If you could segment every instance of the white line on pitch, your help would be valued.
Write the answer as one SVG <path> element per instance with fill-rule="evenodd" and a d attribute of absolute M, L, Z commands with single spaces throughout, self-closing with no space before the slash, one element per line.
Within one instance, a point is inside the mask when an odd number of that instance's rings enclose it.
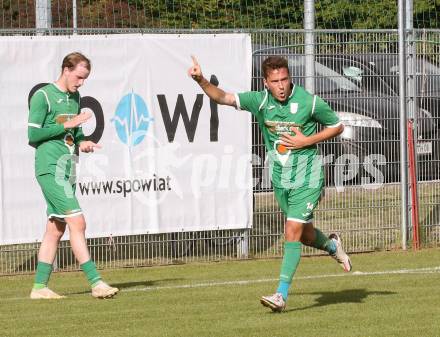
<path fill-rule="evenodd" d="M 155 286 L 139 288 L 130 288 L 120 290 L 123 292 L 135 292 L 152 291 L 166 289 L 183 289 L 196 288 L 220 286 L 237 285 L 245 285 L 263 283 L 275 282 L 279 279 L 271 278 L 269 279 L 243 280 L 239 280 L 219 282 L 209 282 L 189 284 L 164 286 Z M 355 271 L 351 273 L 328 274 L 320 275 L 301 276 L 295 277 L 295 280 L 304 280 L 328 278 L 364 276 L 384 275 L 397 274 L 423 274 L 440 273 L 440 266 L 434 267 L 411 269 L 392 270 L 384 271 L 369 272 Z M 2 301 L 25 300 L 29 299 L 29 297 L 18 297 L 14 298 L 2 298 Z"/>
<path fill-rule="evenodd" d="M 262 283 L 275 282 L 279 279 L 275 279 L 241 280 L 218 282 L 209 282 L 179 285 L 161 286 L 155 286 L 139 288 L 122 289 L 123 292 L 133 292 L 150 291 L 166 289 L 181 289 L 194 288 L 209 287 L 231 285 L 244 285 Z M 295 277 L 295 280 L 306 279 L 315 279 L 339 277 L 367 276 L 397 274 L 419 274 L 440 273 L 440 266 L 435 267 L 412 269 L 393 270 L 385 271 L 367 272 L 355 271 L 351 273 L 331 274 L 321 275 L 301 276 Z"/>

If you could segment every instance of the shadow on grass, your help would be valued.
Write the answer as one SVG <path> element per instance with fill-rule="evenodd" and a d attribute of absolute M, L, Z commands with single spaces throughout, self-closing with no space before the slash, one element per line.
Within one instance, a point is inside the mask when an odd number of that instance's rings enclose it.
<path fill-rule="evenodd" d="M 115 283 L 109 282 L 109 283 L 112 287 L 116 287 L 120 289 L 120 290 L 125 289 L 140 287 L 144 288 L 158 286 L 165 283 L 184 280 L 181 278 L 167 278 L 169 279 L 152 280 L 138 281 L 119 283 Z M 86 289 L 88 290 L 77 292 L 73 292 L 65 295 L 78 295 L 83 294 L 90 293 L 90 289 Z"/>
<path fill-rule="evenodd" d="M 321 292 L 303 293 L 300 295 L 319 295 L 316 299 L 314 304 L 305 307 L 299 308 L 293 308 L 285 311 L 285 312 L 298 311 L 321 307 L 334 304 L 351 303 L 362 303 L 368 296 L 373 295 L 393 295 L 397 294 L 396 292 L 386 291 L 368 291 L 365 289 L 350 289 L 336 292 L 327 291 L 329 292 Z"/>
<path fill-rule="evenodd" d="M 127 282 L 121 283 L 111 283 L 112 286 L 120 289 L 124 289 L 136 287 L 150 287 L 162 285 L 165 286 L 164 282 L 165 283 L 184 280 L 182 279 L 184 278 L 169 278 L 165 279 L 154 280 L 144 281 Z"/>

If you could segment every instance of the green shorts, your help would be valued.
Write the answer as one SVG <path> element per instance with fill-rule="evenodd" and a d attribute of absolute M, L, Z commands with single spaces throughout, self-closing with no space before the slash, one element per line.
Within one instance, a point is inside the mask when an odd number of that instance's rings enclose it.
<path fill-rule="evenodd" d="M 47 206 L 47 214 L 48 218 L 55 218 L 62 219 L 75 216 L 82 214 L 82 211 L 79 205 L 79 203 L 75 195 L 75 184 L 71 184 L 67 178 L 61 179 L 56 179 L 54 175 L 50 173 L 38 176 L 36 178 L 42 190 Z"/>
<path fill-rule="evenodd" d="M 307 186 L 295 189 L 286 189 L 274 187 L 274 193 L 280 207 L 286 216 L 288 221 L 290 220 L 302 223 L 309 223 L 313 222 L 313 211 L 317 206 L 321 197 L 322 191 L 322 186 L 315 188 L 311 188 Z"/>

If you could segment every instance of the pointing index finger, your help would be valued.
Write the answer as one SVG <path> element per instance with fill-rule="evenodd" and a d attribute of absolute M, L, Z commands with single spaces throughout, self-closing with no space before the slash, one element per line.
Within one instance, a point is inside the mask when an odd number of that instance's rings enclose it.
<path fill-rule="evenodd" d="M 191 56 L 193 63 L 194 66 L 198 66 L 199 65 L 197 60 L 195 56 L 193 55 L 191 55 Z"/>

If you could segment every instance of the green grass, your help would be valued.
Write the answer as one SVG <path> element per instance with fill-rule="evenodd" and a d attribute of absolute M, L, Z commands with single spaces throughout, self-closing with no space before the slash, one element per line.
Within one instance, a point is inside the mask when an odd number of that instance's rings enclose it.
<path fill-rule="evenodd" d="M 120 294 L 112 300 L 94 300 L 89 294 L 84 276 L 78 272 L 54 274 L 50 283 L 53 289 L 68 296 L 66 300 L 52 301 L 32 301 L 28 299 L 32 279 L 31 275 L 0 278 L 0 336 L 178 336 L 315 336 L 349 337 L 358 336 L 439 336 L 440 296 L 438 289 L 440 282 L 440 249 L 427 249 L 417 252 L 405 252 L 399 251 L 352 255 L 354 273 L 345 274 L 333 260 L 327 257 L 311 257 L 302 259 L 288 302 L 287 312 L 275 315 L 259 304 L 259 297 L 275 290 L 280 263 L 280 259 L 207 263 L 197 263 L 173 266 L 115 270 L 101 272 L 107 281 L 121 288 Z M 424 272 L 408 273 L 358 274 L 372 272 L 427 268 L 435 268 Z"/>

